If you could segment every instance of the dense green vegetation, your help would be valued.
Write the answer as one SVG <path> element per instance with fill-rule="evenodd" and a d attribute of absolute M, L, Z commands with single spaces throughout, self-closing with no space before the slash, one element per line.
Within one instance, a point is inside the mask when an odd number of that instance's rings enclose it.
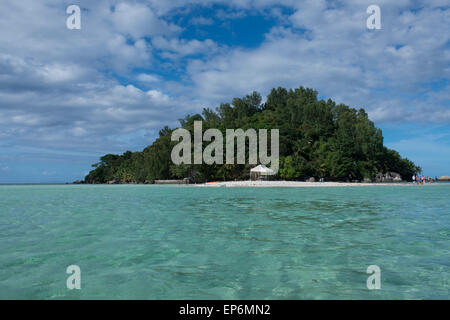
<path fill-rule="evenodd" d="M 332 101 L 317 100 L 317 91 L 301 87 L 294 90 L 281 88 L 273 89 L 264 104 L 260 95 L 255 92 L 242 98 L 234 98 L 231 104 L 221 104 L 215 111 L 208 108 L 203 110 L 202 114 L 190 115 L 180 120 L 181 127 L 193 132 L 194 121 L 203 120 L 203 132 L 209 128 L 217 128 L 225 134 L 225 129 L 280 129 L 280 169 L 276 178 L 288 180 L 303 180 L 309 177 L 322 178 L 335 181 L 374 179 L 376 173 L 397 172 L 405 179 L 410 179 L 413 174 L 418 173 L 422 170 L 407 159 L 401 157 L 398 153 L 383 146 L 383 138 L 381 130 L 376 128 L 363 109 L 357 110 L 342 104 L 337 105 Z M 195 181 L 203 181 L 248 179 L 251 165 L 183 165 L 174 165 L 171 160 L 171 151 L 176 142 L 171 141 L 172 130 L 166 127 L 159 131 L 159 138 L 141 152 L 132 152 L 128 151 L 121 155 L 108 154 L 102 157 L 85 179 L 86 183 L 104 183 L 114 180 L 118 183 L 142 183 L 160 179 L 170 179 L 189 178 Z"/>

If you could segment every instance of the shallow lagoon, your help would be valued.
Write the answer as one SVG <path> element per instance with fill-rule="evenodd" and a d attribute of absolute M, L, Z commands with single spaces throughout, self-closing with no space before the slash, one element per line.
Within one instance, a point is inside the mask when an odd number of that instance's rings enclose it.
<path fill-rule="evenodd" d="M 448 299 L 450 286 L 450 184 L 425 186 L 400 186 L 301 188 L 199 188 L 191 186 L 119 185 L 76 185 L 0 186 L 0 299 L 349 299 Z M 66 267 L 73 264 L 81 267 L 81 290 L 67 290 L 66 285 Z M 381 269 L 381 290 L 367 290 L 368 265 L 378 265 Z"/>

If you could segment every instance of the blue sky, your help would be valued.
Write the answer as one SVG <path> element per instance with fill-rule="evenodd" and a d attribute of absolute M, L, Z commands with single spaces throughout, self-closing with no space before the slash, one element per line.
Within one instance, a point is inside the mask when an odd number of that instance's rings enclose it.
<path fill-rule="evenodd" d="M 395 149 L 422 167 L 426 176 L 450 175 L 450 2 L 446 0 L 420 1 L 416 0 L 380 1 L 271 0 L 115 1 L 0 0 L 0 183 L 70 182 L 82 178 L 102 154 L 141 150 L 153 142 L 160 128 L 166 125 L 176 127 L 178 119 L 189 113 L 199 112 L 204 107 L 213 108 L 256 90 L 264 96 L 274 87 L 294 88 L 302 85 L 316 89 L 323 99 L 329 98 L 356 108 L 364 107 L 376 125 L 383 130 L 386 146 Z M 81 30 L 66 29 L 66 9 L 71 3 L 81 7 Z M 367 30 L 367 7 L 373 4 L 380 5 L 382 30 Z"/>

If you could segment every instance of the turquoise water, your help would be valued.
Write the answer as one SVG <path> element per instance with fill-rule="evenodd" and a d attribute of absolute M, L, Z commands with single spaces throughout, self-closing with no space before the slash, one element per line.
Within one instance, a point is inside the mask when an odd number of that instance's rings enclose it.
<path fill-rule="evenodd" d="M 450 279 L 450 184 L 424 186 L 396 186 L 321 188 L 209 188 L 139 185 L 98 186 L 88 185 L 32 186 L 0 186 L 0 299 L 433 299 L 449 299 Z M 68 290 L 66 286 L 66 267 L 74 264 L 81 268 L 81 290 Z M 378 265 L 381 269 L 381 290 L 368 290 L 366 269 L 369 265 Z"/>

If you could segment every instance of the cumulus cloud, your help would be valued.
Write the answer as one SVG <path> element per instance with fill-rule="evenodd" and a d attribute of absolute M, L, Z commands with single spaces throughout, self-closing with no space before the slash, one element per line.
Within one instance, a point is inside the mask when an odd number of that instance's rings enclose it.
<path fill-rule="evenodd" d="M 115 14 L 111 9 L 112 2 L 108 1 L 87 2 L 84 7 L 81 3 L 82 11 L 82 30 L 67 30 L 65 23 L 66 18 L 65 7 L 57 1 L 47 0 L 37 2 L 29 1 L 6 1 L 2 3 L 2 9 L 0 13 L 0 35 L 2 40 L 0 44 L 1 52 L 12 55 L 18 55 L 24 57 L 33 58 L 40 62 L 55 62 L 75 64 L 75 63 L 99 67 L 104 67 L 114 65 L 123 68 L 131 64 L 140 64 L 147 63 L 151 56 L 151 47 L 142 39 L 127 39 L 128 34 L 132 28 L 119 29 L 114 25 Z"/>
<path fill-rule="evenodd" d="M 54 155 L 75 154 L 86 157 L 86 152 L 117 152 L 130 148 L 139 149 L 151 143 L 161 126 L 175 126 L 178 119 L 189 113 L 199 112 L 202 107 L 212 107 L 255 90 L 265 94 L 274 86 L 296 87 L 301 85 L 317 89 L 321 95 L 353 106 L 367 108 L 372 119 L 378 122 L 403 123 L 407 122 L 450 123 L 449 98 L 450 49 L 449 44 L 450 14 L 448 1 L 379 0 L 382 13 L 382 30 L 366 30 L 367 7 L 372 1 L 276 0 L 176 0 L 170 1 L 148 0 L 125 1 L 119 0 L 77 1 L 82 10 L 82 30 L 68 30 L 65 23 L 67 16 L 65 9 L 72 1 L 41 0 L 18 1 L 3 1 L 0 16 L 0 147 L 12 154 L 15 160 L 23 152 L 42 152 Z M 243 43 L 228 45 L 221 42 L 220 25 L 226 19 L 241 19 L 256 14 L 273 17 L 273 25 L 259 45 L 247 49 Z M 211 33 L 186 34 L 189 24 L 207 26 L 214 29 Z M 195 15 L 199 7 L 209 10 L 210 14 Z M 3 166 L 13 167 L 10 162 Z"/>
<path fill-rule="evenodd" d="M 264 9 L 276 5 L 281 6 L 295 6 L 298 2 L 298 0 L 174 0 L 170 1 L 158 0 L 147 0 L 146 2 L 160 14 L 165 14 L 176 9 L 183 7 L 189 7 L 196 6 L 209 7 L 213 5 L 220 5 L 229 7 L 231 10 L 236 9 Z M 222 8 L 220 12 L 225 12 Z"/>
<path fill-rule="evenodd" d="M 275 86 L 295 87 L 302 85 L 317 89 L 322 95 L 356 107 L 365 107 L 377 121 L 417 121 L 426 108 L 428 117 L 421 117 L 421 121 L 448 122 L 448 105 L 438 104 L 427 95 L 417 95 L 423 88 L 423 82 L 449 78 L 450 64 L 449 33 L 436 31 L 450 29 L 449 11 L 435 6 L 423 6 L 416 10 L 406 10 L 410 1 L 383 2 L 383 29 L 372 31 L 366 29 L 366 1 L 353 1 L 330 7 L 331 1 L 301 1 L 290 18 L 292 25 L 288 27 L 274 27 L 259 48 L 248 50 L 238 48 L 206 61 L 198 59 L 189 63 L 188 70 L 194 84 L 195 93 L 213 101 L 223 100 L 231 95 L 241 95 L 257 88 L 265 93 Z"/>
<path fill-rule="evenodd" d="M 171 98 L 158 87 L 147 92 L 130 84 L 122 84 L 112 74 L 117 73 L 127 77 L 131 68 L 151 66 L 153 62 L 151 42 L 147 37 L 176 34 L 181 28 L 156 15 L 144 2 L 127 3 L 119 1 L 82 1 L 78 4 L 82 9 L 82 30 L 67 30 L 65 23 L 67 6 L 57 1 L 4 1 L 0 13 L 0 129 L 3 144 L 54 146 L 99 149 L 107 140 L 112 150 L 123 146 L 110 137 L 144 128 L 148 131 L 155 130 L 164 124 L 175 122 L 167 114 L 177 115 L 183 111 L 168 111 L 180 102 Z M 158 77 L 143 74 L 138 77 L 139 81 L 155 83 Z M 154 137 L 147 137 L 149 145 Z M 92 142 L 86 144 L 86 136 Z M 144 144 L 141 136 L 140 145 Z"/>
<path fill-rule="evenodd" d="M 117 29 L 124 33 L 125 33 L 136 39 L 146 36 L 164 35 L 174 33 L 181 31 L 180 27 L 176 25 L 168 23 L 163 20 L 158 18 L 154 12 L 149 7 L 144 4 L 138 3 L 128 3 L 122 2 L 114 6 L 111 15 L 111 19 Z"/>
<path fill-rule="evenodd" d="M 63 147 L 69 144 L 80 147 L 95 148 L 102 145 L 107 137 L 123 133 L 128 133 L 142 129 L 155 130 L 167 123 L 173 124 L 174 120 L 168 115 L 182 115 L 183 111 L 176 107 L 182 102 L 159 90 L 154 89 L 145 91 L 132 85 L 122 85 L 116 81 L 108 78 L 94 69 L 80 67 L 40 64 L 15 57 L 1 55 L 2 69 L 0 76 L 0 119 L 2 139 L 27 144 L 39 144 L 44 146 Z M 89 136 L 89 143 L 84 139 Z"/>
<path fill-rule="evenodd" d="M 152 42 L 155 48 L 163 51 L 162 56 L 169 58 L 176 58 L 183 57 L 191 55 L 200 54 L 209 55 L 213 54 L 217 52 L 219 48 L 215 42 L 210 39 L 200 41 L 196 39 L 191 40 L 179 39 L 175 38 L 169 39 L 162 37 L 155 37 Z"/>

